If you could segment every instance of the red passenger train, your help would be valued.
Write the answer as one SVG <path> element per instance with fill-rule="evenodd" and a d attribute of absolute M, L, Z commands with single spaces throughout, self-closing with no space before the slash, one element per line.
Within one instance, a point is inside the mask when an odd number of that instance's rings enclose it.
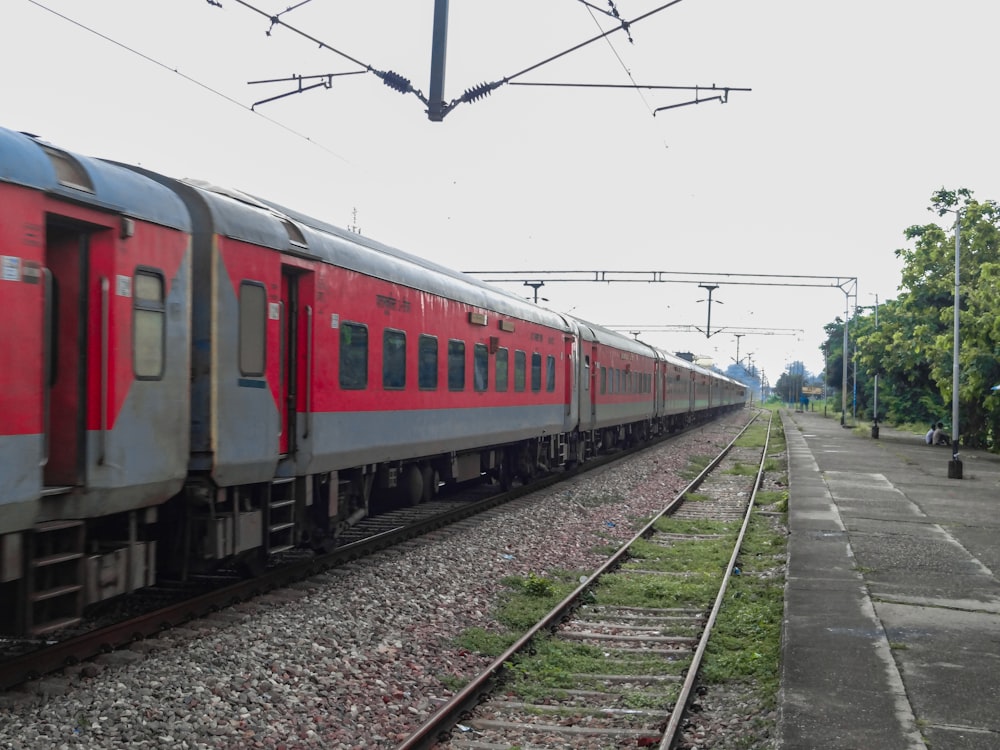
<path fill-rule="evenodd" d="M 298 545 L 323 545 L 368 514 L 375 497 L 413 504 L 434 496 L 443 484 L 486 478 L 504 485 L 744 404 L 744 385 L 597 325 L 550 311 L 469 277 L 256 197 L 67 152 L 24 134 L 0 129 L 0 595 L 0 632 L 40 634 L 76 622 L 87 605 L 153 584 L 158 570 L 180 575 L 241 557 L 264 558 Z"/>

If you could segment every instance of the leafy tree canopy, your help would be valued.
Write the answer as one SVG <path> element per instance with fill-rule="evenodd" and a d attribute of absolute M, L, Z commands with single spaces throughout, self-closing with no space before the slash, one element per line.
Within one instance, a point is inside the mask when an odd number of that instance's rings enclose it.
<path fill-rule="evenodd" d="M 952 393 L 955 265 L 955 238 L 958 231 L 960 267 L 959 304 L 960 331 L 959 428 L 965 444 L 995 446 L 1000 426 L 1000 395 L 989 389 L 1000 382 L 1000 210 L 995 201 L 976 201 L 968 189 L 948 190 L 942 188 L 933 194 L 928 209 L 940 218 L 951 217 L 944 227 L 936 223 L 910 226 L 903 234 L 913 247 L 895 250 L 903 262 L 899 297 L 879 305 L 877 327 L 873 309 L 856 310 L 849 327 L 852 355 L 857 365 L 859 400 L 871 405 L 875 374 L 879 376 L 879 413 L 896 422 L 926 422 L 949 419 Z M 843 320 L 827 324 L 828 384 L 839 388 L 843 348 Z"/>

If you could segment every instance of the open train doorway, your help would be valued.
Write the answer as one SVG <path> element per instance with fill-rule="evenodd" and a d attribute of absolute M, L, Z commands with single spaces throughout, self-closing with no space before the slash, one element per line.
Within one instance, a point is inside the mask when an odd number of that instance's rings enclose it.
<path fill-rule="evenodd" d="M 290 265 L 283 265 L 281 283 L 281 318 L 279 412 L 280 425 L 279 452 L 282 457 L 292 456 L 302 447 L 301 443 L 310 438 L 310 429 L 312 362 L 314 277 L 311 270 Z"/>
<path fill-rule="evenodd" d="M 43 472 L 43 482 L 49 494 L 85 484 L 86 460 L 86 416 L 85 411 L 88 361 L 86 343 L 91 335 L 99 335 L 101 331 L 88 331 L 88 322 L 96 318 L 100 326 L 100 317 L 91 315 L 88 294 L 88 264 L 90 233 L 88 229 L 50 219 L 46 225 L 46 272 L 42 275 L 45 286 L 44 346 L 45 360 L 44 383 L 45 413 L 44 436 L 46 456 Z"/>

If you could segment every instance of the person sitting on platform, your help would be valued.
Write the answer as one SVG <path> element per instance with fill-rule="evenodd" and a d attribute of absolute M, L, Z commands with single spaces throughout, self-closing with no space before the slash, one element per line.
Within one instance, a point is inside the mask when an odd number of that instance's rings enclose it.
<path fill-rule="evenodd" d="M 934 445 L 943 445 L 945 446 L 950 445 L 950 437 L 944 431 L 944 426 L 942 422 L 938 422 L 932 437 Z"/>
<path fill-rule="evenodd" d="M 936 432 L 936 427 L 935 423 L 931 423 L 930 428 L 925 435 L 925 443 L 928 445 L 933 445 L 933 439 L 935 430 Z"/>

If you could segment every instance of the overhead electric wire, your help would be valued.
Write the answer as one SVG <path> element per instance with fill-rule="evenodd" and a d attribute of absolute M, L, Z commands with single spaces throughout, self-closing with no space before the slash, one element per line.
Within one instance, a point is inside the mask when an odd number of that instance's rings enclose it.
<path fill-rule="evenodd" d="M 621 66 L 626 75 L 635 88 L 638 96 L 648 111 L 653 115 L 653 108 L 644 96 L 641 90 L 636 84 L 631 72 L 609 38 L 605 38 L 609 47 Z M 609 0 L 609 4 L 613 11 L 607 11 L 593 5 L 585 0 L 577 0 L 587 8 L 596 26 L 601 29 L 600 23 L 595 15 L 595 11 L 599 12 L 614 18 L 620 18 L 617 9 Z"/>
<path fill-rule="evenodd" d="M 273 118 L 261 114 L 248 106 L 228 95 L 162 62 L 79 21 L 49 7 L 38 0 L 26 0 L 31 4 L 71 24 L 152 64 L 177 75 L 188 82 L 250 113 L 267 121 L 294 136 L 302 139 L 346 163 L 351 163 L 346 157 L 304 134 Z"/>
<path fill-rule="evenodd" d="M 510 81 L 540 67 L 556 60 L 622 30 L 626 30 L 632 25 L 677 4 L 683 0 L 670 0 L 670 1 L 651 10 L 637 17 L 631 21 L 622 21 L 618 27 L 604 31 L 600 34 L 584 41 L 524 69 L 510 76 L 505 77 L 504 81 Z"/>

